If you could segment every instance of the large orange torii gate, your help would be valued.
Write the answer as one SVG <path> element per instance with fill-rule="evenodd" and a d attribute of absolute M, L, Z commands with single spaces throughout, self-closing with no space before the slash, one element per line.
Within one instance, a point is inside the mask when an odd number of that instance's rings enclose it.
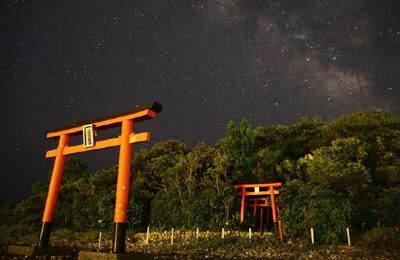
<path fill-rule="evenodd" d="M 132 144 L 150 140 L 150 133 L 146 132 L 137 134 L 133 132 L 133 124 L 139 122 L 153 118 L 158 113 L 162 111 L 162 106 L 158 103 L 153 102 L 149 104 L 116 114 L 66 126 L 56 129 L 46 131 L 48 138 L 59 139 L 59 143 L 57 149 L 46 152 L 46 158 L 55 157 L 54 165 L 42 220 L 43 222 L 38 244 L 40 246 L 48 246 L 50 237 L 51 230 L 63 172 L 67 155 L 118 146 L 120 146 L 119 162 L 114 220 L 114 235 L 112 252 L 116 253 L 125 251 L 125 247 L 126 227 L 129 189 L 130 185 L 130 170 L 132 150 Z M 106 140 L 96 141 L 97 132 L 103 130 L 116 127 L 121 126 L 121 134 L 119 137 Z M 83 144 L 73 146 L 69 146 L 70 137 L 83 134 Z"/>
<path fill-rule="evenodd" d="M 267 197 L 259 198 L 254 198 L 249 200 L 255 203 L 249 206 L 254 207 L 254 216 L 256 213 L 257 207 L 271 207 L 272 211 L 272 217 L 275 224 L 277 221 L 277 207 L 275 203 L 275 195 L 280 193 L 276 190 L 274 188 L 282 186 L 282 183 L 273 183 L 251 184 L 242 184 L 234 185 L 235 188 L 242 189 L 238 194 L 241 198 L 241 206 L 240 210 L 241 222 L 244 222 L 245 214 L 246 196 L 258 196 L 262 195 L 266 196 L 270 196 L 270 202 L 271 200 L 270 206 L 267 202 Z M 283 241 L 282 222 L 278 221 L 278 227 L 280 235 L 280 240 Z M 265 202 L 260 204 L 259 205 L 258 201 Z"/>

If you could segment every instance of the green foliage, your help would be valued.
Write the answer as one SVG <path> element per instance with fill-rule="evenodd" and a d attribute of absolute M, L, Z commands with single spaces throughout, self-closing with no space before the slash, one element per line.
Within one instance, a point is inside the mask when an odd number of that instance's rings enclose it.
<path fill-rule="evenodd" d="M 36 195 L 43 193 L 46 193 L 48 190 L 48 185 L 45 184 L 41 182 L 37 182 L 39 183 L 33 183 L 31 186 L 32 193 Z"/>
<path fill-rule="evenodd" d="M 62 184 L 65 184 L 72 183 L 84 177 L 86 177 L 90 176 L 90 173 L 87 166 L 84 163 L 84 162 L 77 158 L 73 156 L 71 156 L 66 160 L 63 172 Z M 51 179 L 52 171 L 50 171 L 49 174 L 49 180 Z"/>
<path fill-rule="evenodd" d="M 179 141 L 173 140 L 155 144 L 152 148 L 137 152 L 132 162 L 130 196 L 128 212 L 128 229 L 135 232 L 144 232 L 149 224 L 155 229 L 164 230 L 173 227 L 177 229 L 195 229 L 218 230 L 222 227 L 240 229 L 251 223 L 251 217 L 245 225 L 239 223 L 239 200 L 234 184 L 248 183 L 283 182 L 277 201 L 286 236 L 307 237 L 311 226 L 315 231 L 317 243 L 343 243 L 345 238 L 345 229 L 349 227 L 358 232 L 373 230 L 377 227 L 395 230 L 399 228 L 397 217 L 400 213 L 398 203 L 400 199 L 400 118 L 379 112 L 357 112 L 325 124 L 319 117 L 312 120 L 304 118 L 299 122 L 288 126 L 269 126 L 253 128 L 246 119 L 237 127 L 230 121 L 227 126 L 229 134 L 212 147 L 202 143 L 191 149 Z M 55 218 L 55 230 L 67 236 L 68 232 L 101 230 L 106 232 L 112 230 L 118 167 L 103 170 L 91 175 L 84 163 L 72 156 L 66 162 Z M 7 203 L 0 211 L 0 236 L 20 236 L 39 232 L 48 186 L 42 183 L 33 183 L 32 188 L 33 196 L 20 203 Z"/>
<path fill-rule="evenodd" d="M 400 199 L 400 186 L 394 186 L 396 187 L 391 187 L 387 189 L 383 189 L 379 194 L 377 199 L 373 205 L 374 209 L 375 217 L 378 222 L 378 224 L 387 227 L 399 227 L 399 223 L 398 218 L 400 215 L 400 209 L 399 205 Z"/>
<path fill-rule="evenodd" d="M 343 238 L 343 231 L 346 227 L 351 226 L 353 216 L 358 220 L 360 213 L 354 210 L 354 206 L 363 196 L 371 181 L 368 172 L 362 164 L 365 153 L 362 147 L 361 142 L 354 138 L 348 138 L 344 139 L 338 139 L 332 142 L 332 146 L 322 147 L 313 151 L 313 159 L 309 162 L 306 172 L 308 182 L 293 182 L 287 187 L 290 193 L 294 191 L 291 185 L 297 185 L 300 192 L 305 194 L 293 194 L 292 196 L 288 193 L 289 198 L 284 200 L 285 206 L 284 207 L 285 217 L 290 224 L 290 227 L 296 230 L 306 230 L 310 228 L 314 228 L 320 241 L 327 243 L 339 243 Z M 301 210 L 301 214 L 302 218 L 294 217 L 294 212 Z"/>
<path fill-rule="evenodd" d="M 117 172 L 117 167 L 110 169 L 104 169 L 94 174 L 95 175 L 78 174 L 81 178 L 73 182 L 68 182 L 61 186 L 55 219 L 55 225 L 58 227 L 70 228 L 70 229 L 86 231 L 92 228 L 101 228 L 99 221 L 112 223 L 111 215 L 114 207 L 115 199 L 115 191 Z M 75 159 L 73 165 L 78 165 L 76 172 L 87 169 L 87 167 L 82 167 L 83 163 L 77 163 Z"/>
<path fill-rule="evenodd" d="M 397 253 L 397 257 L 400 250 L 400 228 L 388 228 L 376 227 L 364 233 L 358 244 L 365 246 L 369 248 L 384 248 L 385 250 L 392 249 L 396 249 Z"/>
<path fill-rule="evenodd" d="M 229 159 L 221 154 L 221 151 L 200 143 L 197 147 L 179 155 L 174 156 L 175 164 L 166 169 L 162 174 L 160 186 L 162 187 L 152 199 L 150 217 L 152 226 L 159 229 L 175 227 L 190 228 L 194 226 L 201 228 L 215 228 L 215 219 L 224 222 L 229 222 L 235 196 L 232 182 L 230 180 L 230 173 L 226 170 L 231 167 L 231 163 Z"/>
<path fill-rule="evenodd" d="M 400 194 L 398 178 L 399 174 L 399 164 L 394 152 L 398 152 L 397 145 L 390 144 L 389 139 L 396 139 L 399 133 L 399 120 L 386 114 L 372 113 L 356 113 L 333 122 L 324 127 L 322 138 L 333 139 L 330 145 L 321 146 L 311 151 L 312 155 L 305 158 L 299 158 L 294 173 L 295 179 L 286 183 L 281 191 L 278 203 L 282 204 L 282 209 L 281 215 L 287 231 L 294 235 L 307 234 L 306 230 L 313 227 L 320 243 L 334 243 L 343 242 L 345 227 L 352 227 L 359 230 L 379 225 L 390 227 L 399 226 L 395 216 L 399 214 L 397 206 Z"/>
<path fill-rule="evenodd" d="M 1 209 L 0 217 L 1 215 L 0 224 L 0 237 L 15 237 L 29 235 L 40 231 L 41 224 L 41 220 L 44 204 L 46 197 L 46 193 L 41 193 L 30 197 L 24 201 L 20 203 L 8 203 Z"/>
<path fill-rule="evenodd" d="M 229 136 L 223 139 L 217 144 L 218 148 L 222 150 L 233 162 L 235 167 L 234 168 L 232 174 L 233 181 L 236 183 L 245 183 L 252 182 L 256 181 L 256 177 L 252 174 L 252 170 L 256 167 L 255 136 L 251 126 L 247 120 L 242 120 L 240 124 L 239 128 L 236 128 L 234 122 L 229 122 L 228 125 Z"/>
<path fill-rule="evenodd" d="M 315 118 L 311 121 L 307 120 L 307 118 L 303 118 L 301 122 L 286 126 L 280 125 L 273 127 L 274 126 L 259 127 L 254 130 L 255 145 L 257 150 L 261 150 L 267 148 L 271 151 L 280 150 L 283 152 L 283 156 L 291 160 L 296 160 L 306 154 L 311 153 L 311 151 L 319 147 L 329 144 L 333 139 L 326 139 L 325 133 L 326 131 L 326 124 L 322 122 L 321 118 Z"/>

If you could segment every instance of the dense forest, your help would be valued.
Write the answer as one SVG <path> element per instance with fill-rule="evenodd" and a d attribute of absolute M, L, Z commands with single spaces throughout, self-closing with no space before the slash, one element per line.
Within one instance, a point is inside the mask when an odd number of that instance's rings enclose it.
<path fill-rule="evenodd" d="M 201 143 L 192 149 L 180 141 L 172 140 L 156 144 L 151 148 L 136 153 L 132 162 L 128 228 L 135 232 L 143 232 L 149 224 L 155 229 L 162 230 L 169 228 L 213 230 L 220 228 L 240 229 L 250 226 L 252 212 L 248 212 L 249 223 L 240 224 L 239 215 L 240 199 L 233 184 L 250 183 L 283 182 L 277 197 L 285 237 L 303 237 L 312 226 L 322 243 L 343 243 L 345 228 L 349 227 L 357 233 L 376 228 L 399 228 L 400 205 L 400 118 L 386 113 L 375 112 L 357 112 L 327 123 L 318 118 L 310 120 L 306 118 L 295 124 L 253 128 L 245 119 L 238 126 L 231 122 L 227 125 L 229 134 L 217 142 L 214 147 Z M 56 212 L 54 229 L 66 228 L 76 231 L 101 230 L 112 231 L 118 166 L 91 173 L 82 161 L 74 157 L 69 157 L 66 164 Z M 33 183 L 32 188 L 33 196 L 19 203 L 9 202 L 0 209 L 0 237 L 39 234 L 42 214 L 48 187 L 48 183 Z"/>

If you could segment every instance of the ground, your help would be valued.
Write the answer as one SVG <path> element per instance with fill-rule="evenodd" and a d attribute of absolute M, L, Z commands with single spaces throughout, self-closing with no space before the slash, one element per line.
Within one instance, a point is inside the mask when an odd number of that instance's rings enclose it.
<path fill-rule="evenodd" d="M 400 252 L 398 248 L 393 248 L 388 245 L 383 248 L 377 248 L 370 245 L 355 244 L 351 246 L 345 245 L 312 245 L 308 241 L 300 239 L 281 242 L 275 238 L 273 234 L 261 234 L 254 233 L 251 239 L 244 232 L 227 232 L 223 240 L 218 232 L 201 232 L 197 238 L 195 232 L 183 232 L 175 231 L 173 242 L 169 231 L 151 233 L 147 244 L 146 233 L 127 234 L 126 252 L 143 252 L 151 255 L 158 259 L 400 259 Z M 17 244 L 34 245 L 38 236 L 29 236 L 10 239 L 1 239 L 0 259 L 78 259 L 78 252 L 82 250 L 93 251 L 109 252 L 112 244 L 111 234 L 102 234 L 100 249 L 98 244 L 99 233 L 95 232 L 82 233 L 64 232 L 55 232 L 51 238 L 52 245 L 66 247 L 74 249 L 74 254 L 58 256 L 20 256 L 7 254 L 8 246 Z"/>

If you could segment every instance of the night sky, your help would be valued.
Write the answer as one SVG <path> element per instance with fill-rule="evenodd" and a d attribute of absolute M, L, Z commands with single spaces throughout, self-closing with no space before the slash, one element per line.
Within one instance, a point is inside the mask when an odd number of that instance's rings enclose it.
<path fill-rule="evenodd" d="M 356 111 L 380 110 L 400 117 L 400 2 L 396 0 L 326 0 L 302 1 L 232 0 L 164 1 L 160 0 L 132 1 L 19 1 L 2 1 L 1 16 L 1 144 L 0 203 L 11 200 L 19 201 L 30 196 L 30 184 L 40 181 L 47 182 L 54 159 L 45 159 L 45 151 L 57 148 L 57 141 L 45 138 L 45 130 L 126 110 L 155 101 L 163 104 L 164 110 L 153 119 L 135 125 L 135 132 L 150 132 L 152 136 L 150 143 L 133 145 L 134 151 L 150 147 L 156 143 L 173 139 L 179 140 L 192 147 L 201 142 L 213 146 L 217 140 L 227 135 L 226 124 L 232 120 L 237 123 L 246 118 L 253 127 L 269 125 L 287 125 L 298 122 L 304 117 L 319 116 L 328 121 Z M 78 155 L 92 171 L 115 166 L 118 162 L 118 147 Z M 119 129 L 106 132 L 111 137 L 117 137 Z M 76 144 L 82 141 L 75 139 Z"/>

